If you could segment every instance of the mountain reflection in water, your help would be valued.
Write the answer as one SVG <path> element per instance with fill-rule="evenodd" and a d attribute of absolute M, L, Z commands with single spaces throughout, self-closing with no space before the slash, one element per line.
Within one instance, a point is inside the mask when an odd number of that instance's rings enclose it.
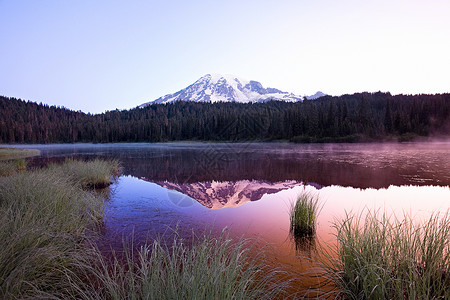
<path fill-rule="evenodd" d="M 182 193 L 194 199 L 206 207 L 212 209 L 237 207 L 250 201 L 256 201 L 261 199 L 266 194 L 273 194 L 283 190 L 289 189 L 303 184 L 296 181 L 274 182 L 275 183 L 270 182 L 253 180 L 242 180 L 238 181 L 226 181 L 222 182 L 218 181 L 201 182 L 180 184 L 166 181 L 162 182 L 155 182 L 159 185 L 170 190 L 174 190 Z"/>

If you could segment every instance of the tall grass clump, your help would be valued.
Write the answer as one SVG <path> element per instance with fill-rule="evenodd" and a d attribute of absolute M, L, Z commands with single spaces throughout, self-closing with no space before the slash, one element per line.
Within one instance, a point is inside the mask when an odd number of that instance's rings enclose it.
<path fill-rule="evenodd" d="M 433 215 L 424 224 L 416 224 L 411 216 L 406 216 L 402 221 L 374 213 L 367 213 L 365 217 L 347 216 L 343 221 L 336 223 L 337 233 L 337 258 L 324 265 L 327 277 L 335 284 L 337 296 L 349 299 L 450 299 L 450 216 L 448 212 L 444 216 Z"/>
<path fill-rule="evenodd" d="M 84 298 L 91 299 L 271 299 L 279 293 L 283 285 L 275 281 L 275 272 L 264 267 L 258 263 L 258 256 L 251 253 L 249 249 L 249 240 L 242 239 L 235 242 L 224 232 L 218 238 L 212 237 L 210 233 L 199 237 L 188 243 L 176 235 L 169 245 L 158 240 L 141 247 L 137 254 L 130 251 L 126 252 L 125 263 L 115 255 L 112 263 L 99 254 L 96 259 L 100 264 L 90 264 L 90 272 L 86 276 L 92 279 L 88 282 L 89 286 L 80 287 L 80 293 L 84 292 Z"/>
<path fill-rule="evenodd" d="M 63 295 L 70 298 L 69 292 L 72 288 L 66 276 L 77 264 L 78 259 L 82 258 L 85 250 L 83 246 L 86 231 L 102 222 L 103 208 L 103 200 L 96 197 L 93 193 L 82 190 L 68 178 L 57 173 L 45 169 L 40 171 L 24 172 L 9 176 L 0 178 L 0 240 L 2 244 L 0 248 L 0 299 L 42 298 L 59 298 Z"/>
<path fill-rule="evenodd" d="M 311 237 L 315 235 L 317 222 L 317 218 L 319 210 L 319 196 L 308 192 L 303 192 L 297 197 L 296 201 L 291 203 L 290 214 L 290 233 L 296 238 L 300 238 Z"/>
<path fill-rule="evenodd" d="M 83 161 L 68 159 L 62 164 L 54 164 L 48 167 L 53 171 L 63 172 L 65 177 L 67 176 L 82 187 L 87 188 L 103 188 L 109 186 L 112 182 L 112 178 L 118 176 L 121 170 L 120 164 L 118 160 L 106 160 L 96 159 L 89 161 Z"/>

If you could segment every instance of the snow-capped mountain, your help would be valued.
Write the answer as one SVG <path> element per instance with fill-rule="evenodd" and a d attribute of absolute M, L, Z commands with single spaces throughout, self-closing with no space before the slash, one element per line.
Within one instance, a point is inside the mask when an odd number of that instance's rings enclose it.
<path fill-rule="evenodd" d="M 281 182 L 272 182 L 253 180 L 242 180 L 238 181 L 215 181 L 191 183 L 179 184 L 165 181 L 156 183 L 162 187 L 180 192 L 194 199 L 204 206 L 213 209 L 236 207 L 251 201 L 256 201 L 260 199 L 266 194 L 271 194 L 276 193 L 282 190 L 289 189 L 302 184 L 302 183 L 293 180 Z"/>
<path fill-rule="evenodd" d="M 141 105 L 140 107 L 155 103 L 167 103 L 181 100 L 185 101 L 206 102 L 238 102 L 242 103 L 255 102 L 263 102 L 271 100 L 291 101 L 303 101 L 303 96 L 296 95 L 292 93 L 284 92 L 274 88 L 264 88 L 261 83 L 252 80 L 248 80 L 229 75 L 207 74 L 189 86 L 173 94 L 169 94 L 147 103 Z M 315 99 L 326 94 L 319 92 L 307 99 Z"/>

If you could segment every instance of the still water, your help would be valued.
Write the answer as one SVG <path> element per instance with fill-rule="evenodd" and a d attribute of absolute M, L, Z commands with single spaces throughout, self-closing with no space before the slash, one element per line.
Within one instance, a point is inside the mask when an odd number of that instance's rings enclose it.
<path fill-rule="evenodd" d="M 30 164 L 40 164 L 69 157 L 88 159 L 93 158 L 118 158 L 124 167 L 124 173 L 111 188 L 111 195 L 107 202 L 104 236 L 104 243 L 114 248 L 121 247 L 123 239 L 133 238 L 135 244 L 172 232 L 176 228 L 181 235 L 188 236 L 206 229 L 219 231 L 227 226 L 232 234 L 258 238 L 259 243 L 270 246 L 274 254 L 270 259 L 291 266 L 292 270 L 302 270 L 293 262 L 302 255 L 289 235 L 289 207 L 299 193 L 306 191 L 319 194 L 321 210 L 318 220 L 317 239 L 321 244 L 333 244 L 335 230 L 332 225 L 347 213 L 358 214 L 366 210 L 387 212 L 400 216 L 407 213 L 419 220 L 429 217 L 432 213 L 447 212 L 450 207 L 450 142 L 433 143 L 349 144 L 234 143 L 174 143 L 152 144 L 123 144 L 29 145 L 25 147 L 41 149 L 41 156 L 31 160 Z"/>

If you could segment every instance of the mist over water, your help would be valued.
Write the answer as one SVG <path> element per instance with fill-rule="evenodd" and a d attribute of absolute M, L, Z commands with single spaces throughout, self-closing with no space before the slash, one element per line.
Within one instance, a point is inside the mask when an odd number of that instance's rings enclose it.
<path fill-rule="evenodd" d="M 359 188 L 386 188 L 392 185 L 432 185 L 445 186 L 450 185 L 450 147 L 450 142 L 421 143 L 328 144 L 251 143 L 179 143 L 157 144 L 116 144 L 94 145 L 90 144 L 70 145 L 28 146 L 41 149 L 43 155 L 38 160 L 72 157 L 90 158 L 95 157 L 117 157 L 124 165 L 124 174 L 154 182 L 167 181 L 180 184 L 215 181 L 255 180 L 277 182 L 293 180 L 323 186 L 337 185 Z"/>

